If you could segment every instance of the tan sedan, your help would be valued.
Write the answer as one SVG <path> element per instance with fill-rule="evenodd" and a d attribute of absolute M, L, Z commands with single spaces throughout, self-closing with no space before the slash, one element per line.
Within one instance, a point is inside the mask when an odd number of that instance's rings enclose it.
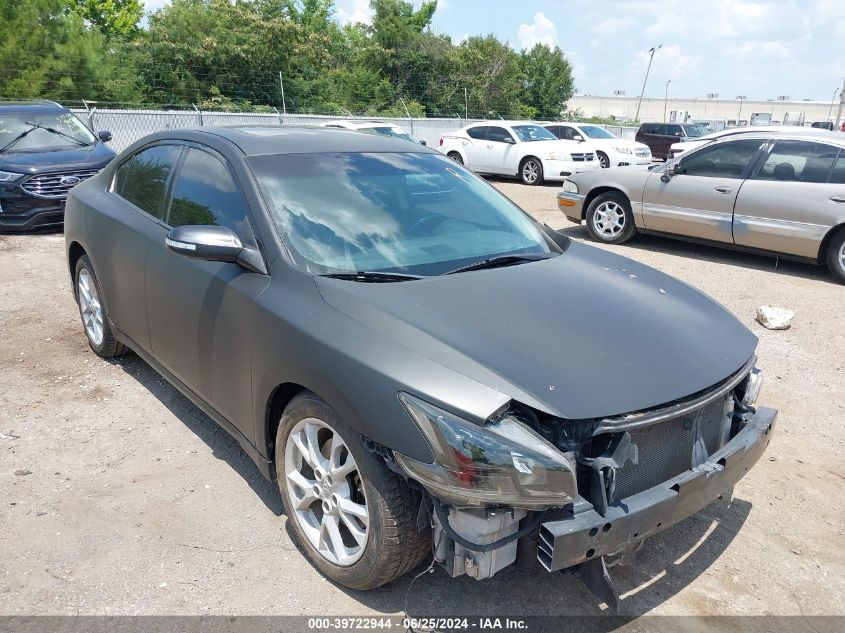
<path fill-rule="evenodd" d="M 585 220 L 592 239 L 609 244 L 618 244 L 629 240 L 638 232 L 663 234 L 740 249 L 825 264 L 839 281 L 845 283 L 845 135 L 840 133 L 796 132 L 785 134 L 769 133 L 751 134 L 716 141 L 686 153 L 674 160 L 650 169 L 613 169 L 573 175 L 566 180 L 558 197 L 558 206 L 570 220 L 579 224 Z"/>

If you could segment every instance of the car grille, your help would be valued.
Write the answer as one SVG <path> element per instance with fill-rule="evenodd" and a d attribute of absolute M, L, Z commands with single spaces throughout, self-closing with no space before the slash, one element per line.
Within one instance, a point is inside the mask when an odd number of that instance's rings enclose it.
<path fill-rule="evenodd" d="M 596 156 L 592 153 L 572 153 L 571 156 L 572 160 L 578 162 L 585 162 L 593 161 Z"/>
<path fill-rule="evenodd" d="M 61 199 L 66 198 L 71 188 L 98 173 L 100 169 L 81 170 L 37 175 L 28 179 L 21 184 L 21 188 L 26 192 L 37 197 Z"/>
<path fill-rule="evenodd" d="M 636 149 L 634 154 L 638 157 L 647 157 L 651 155 L 651 154 L 650 150 L 646 149 Z"/>
<path fill-rule="evenodd" d="M 628 464 L 616 470 L 616 482 L 612 503 L 656 486 L 692 468 L 692 453 L 697 434 L 701 436 L 710 455 L 720 448 L 723 426 L 728 414 L 726 408 L 729 394 L 712 401 L 693 411 L 669 420 L 629 431 L 632 441 L 638 448 L 638 465 Z"/>

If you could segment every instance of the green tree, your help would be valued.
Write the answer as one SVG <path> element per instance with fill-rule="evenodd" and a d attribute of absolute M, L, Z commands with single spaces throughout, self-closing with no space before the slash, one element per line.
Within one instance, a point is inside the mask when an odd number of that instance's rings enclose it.
<path fill-rule="evenodd" d="M 138 26 L 143 14 L 143 8 L 139 0 L 67 0 L 69 11 L 79 16 L 87 23 L 96 26 L 107 38 L 118 37 L 127 39 L 136 35 L 138 31 Z"/>
<path fill-rule="evenodd" d="M 467 92 L 467 102 L 470 116 L 490 117 L 503 116 L 513 116 L 517 117 L 525 115 L 520 100 L 523 76 L 519 56 L 508 44 L 500 41 L 492 35 L 470 37 L 453 49 L 453 77 L 458 88 L 452 96 L 450 106 L 453 112 L 464 112 L 464 98 L 463 87 Z"/>
<path fill-rule="evenodd" d="M 567 101 L 571 98 L 574 88 L 571 65 L 560 48 L 556 47 L 552 48 L 544 44 L 537 44 L 532 48 L 522 53 L 520 57 L 522 71 L 524 76 L 522 102 L 525 107 L 532 112 L 532 117 L 554 118 L 559 117 Z"/>

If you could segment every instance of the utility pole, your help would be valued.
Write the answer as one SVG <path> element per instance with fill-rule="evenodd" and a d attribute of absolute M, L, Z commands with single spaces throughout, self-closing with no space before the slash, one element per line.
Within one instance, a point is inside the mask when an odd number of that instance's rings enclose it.
<path fill-rule="evenodd" d="M 836 124 L 836 128 L 841 131 L 843 109 L 845 109 L 845 80 L 843 80 L 843 87 L 840 93 L 840 101 L 837 113 Z"/>
<path fill-rule="evenodd" d="M 283 115 L 286 115 L 286 108 L 284 88 L 283 81 L 282 71 L 279 71 L 279 78 L 281 94 L 282 99 L 283 111 Z"/>
<path fill-rule="evenodd" d="M 649 48 L 650 57 L 642 88 L 637 107 L 635 117 L 635 121 L 639 121 L 639 115 L 644 92 L 649 74 L 655 52 L 659 49 L 662 48 L 662 44 L 660 44 L 656 47 Z"/>
<path fill-rule="evenodd" d="M 736 97 L 739 102 L 739 109 L 737 121 L 737 127 L 741 127 L 741 118 L 742 106 L 743 102 L 746 98 L 746 96 L 744 95 L 740 95 Z"/>
<path fill-rule="evenodd" d="M 465 121 L 468 121 L 468 94 L 466 86 L 464 89 L 465 97 Z"/>
<path fill-rule="evenodd" d="M 833 106 L 834 105 L 837 94 L 840 90 L 837 86 L 834 90 L 828 114 L 828 120 L 832 119 L 831 118 Z"/>
<path fill-rule="evenodd" d="M 664 108 L 664 116 L 663 118 L 664 122 L 667 122 L 667 116 L 668 94 L 668 89 L 670 82 L 671 84 L 671 79 L 666 81 L 665 87 Z"/>

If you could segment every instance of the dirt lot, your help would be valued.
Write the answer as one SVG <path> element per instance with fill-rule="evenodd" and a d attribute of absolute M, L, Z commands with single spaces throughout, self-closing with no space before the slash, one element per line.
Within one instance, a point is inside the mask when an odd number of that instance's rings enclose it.
<path fill-rule="evenodd" d="M 0 236 L 0 556 L 0 614 L 402 614 L 411 576 L 368 594 L 336 588 L 316 573 L 292 545 L 277 490 L 262 479 L 238 445 L 134 355 L 112 363 L 101 361 L 87 347 L 69 289 L 61 235 Z M 645 543 L 634 566 L 611 570 L 624 594 L 623 611 L 630 614 L 845 614 L 845 287 L 834 284 L 824 269 L 654 238 L 641 238 L 616 250 L 699 287 L 729 308 L 760 337 L 759 358 L 766 375 L 760 402 L 780 409 L 779 430 L 767 454 L 734 491 L 732 503 L 720 502 Z M 491 581 L 451 580 L 439 569 L 418 579 L 408 595 L 407 610 L 414 615 L 467 614 L 600 614 L 599 602 L 574 578 L 538 569 L 502 573 Z M 528 188 L 508 181 L 495 184 L 535 216 L 577 240 L 587 240 L 585 229 L 567 223 L 554 206 L 555 187 Z M 756 307 L 767 303 L 797 311 L 793 328 L 782 332 L 766 331 L 753 321 Z"/>

